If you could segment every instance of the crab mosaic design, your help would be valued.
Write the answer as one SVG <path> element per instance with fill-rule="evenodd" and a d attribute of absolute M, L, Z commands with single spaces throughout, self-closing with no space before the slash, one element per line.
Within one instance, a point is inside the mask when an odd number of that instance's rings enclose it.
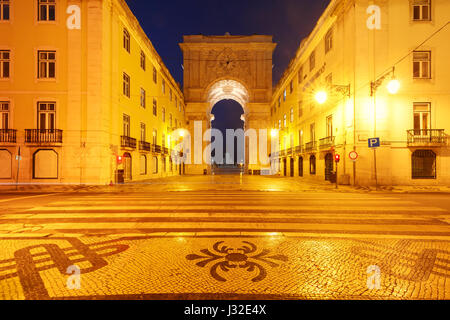
<path fill-rule="evenodd" d="M 212 247 L 214 252 L 212 252 L 208 249 L 203 249 L 199 251 L 205 255 L 190 254 L 186 256 L 186 259 L 191 261 L 200 260 L 195 264 L 200 267 L 205 267 L 210 263 L 215 262 L 210 268 L 210 274 L 215 280 L 223 282 L 228 281 L 218 273 L 219 268 L 222 272 L 227 272 L 231 269 L 243 269 L 249 272 L 257 271 L 257 275 L 251 279 L 254 282 L 259 282 L 266 278 L 267 274 L 266 270 L 262 264 L 266 264 L 273 268 L 279 266 L 280 262 L 284 262 L 288 261 L 287 256 L 278 254 L 279 255 L 270 255 L 271 250 L 264 249 L 259 253 L 257 253 L 258 249 L 256 245 L 247 241 L 243 241 L 243 245 L 239 248 L 235 248 L 224 245 L 225 240 L 215 243 Z"/>

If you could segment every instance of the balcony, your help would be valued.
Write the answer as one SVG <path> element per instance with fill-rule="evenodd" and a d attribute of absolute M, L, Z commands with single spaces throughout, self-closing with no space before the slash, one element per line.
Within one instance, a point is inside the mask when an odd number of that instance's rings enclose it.
<path fill-rule="evenodd" d="M 121 147 L 124 148 L 136 149 L 136 139 L 126 136 L 121 136 Z"/>
<path fill-rule="evenodd" d="M 303 153 L 304 149 L 303 151 L 303 146 L 297 146 L 296 148 L 295 146 L 295 151 L 294 152 L 298 154 L 299 153 Z"/>
<path fill-rule="evenodd" d="M 147 142 L 143 141 L 139 141 L 139 150 L 141 151 L 145 151 L 150 152 L 151 150 L 151 144 Z"/>
<path fill-rule="evenodd" d="M 328 149 L 334 146 L 335 138 L 334 136 L 330 136 L 319 140 L 319 148 L 322 149 Z"/>
<path fill-rule="evenodd" d="M 162 149 L 162 153 L 166 155 L 169 154 L 169 149 L 168 148 L 163 146 Z"/>
<path fill-rule="evenodd" d="M 413 129 L 407 131 L 407 141 L 408 147 L 438 147 L 445 146 L 448 141 L 448 136 L 444 133 L 444 129 L 419 129 L 417 130 Z"/>
<path fill-rule="evenodd" d="M 305 144 L 305 151 L 307 152 L 311 152 L 316 150 L 317 148 L 317 142 L 315 141 L 311 141 L 313 142 L 309 142 Z"/>
<path fill-rule="evenodd" d="M 16 131 L 18 130 L 10 129 L 0 129 L 0 143 L 16 143 Z"/>
<path fill-rule="evenodd" d="M 289 155 L 287 156 L 292 155 L 293 151 L 293 148 L 287 148 L 286 151 L 286 155 Z"/>
<path fill-rule="evenodd" d="M 62 143 L 62 135 L 63 131 L 56 129 L 25 129 L 25 143 L 31 143 L 43 145 L 54 144 L 58 144 Z"/>
<path fill-rule="evenodd" d="M 155 153 L 161 153 L 162 149 L 161 146 L 153 144 L 152 147 L 152 152 Z"/>

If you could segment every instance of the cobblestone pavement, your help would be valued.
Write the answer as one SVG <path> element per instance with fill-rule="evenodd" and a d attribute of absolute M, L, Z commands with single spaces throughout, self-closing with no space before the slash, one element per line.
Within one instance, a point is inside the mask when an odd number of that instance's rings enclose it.
<path fill-rule="evenodd" d="M 450 215 L 446 205 L 428 195 L 429 204 L 419 199 L 390 194 L 341 193 L 332 191 L 266 192 L 234 189 L 211 191 L 195 191 L 195 185 L 186 183 L 184 192 L 165 192 L 142 190 L 138 193 L 74 193 L 3 198 L 0 202 L 0 299 L 293 299 L 450 299 Z M 78 268 L 80 272 L 79 283 L 75 272 Z"/>

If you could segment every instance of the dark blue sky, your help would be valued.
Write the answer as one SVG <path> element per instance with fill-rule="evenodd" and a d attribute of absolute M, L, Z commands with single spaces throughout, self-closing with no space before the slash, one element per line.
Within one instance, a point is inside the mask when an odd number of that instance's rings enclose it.
<path fill-rule="evenodd" d="M 128 4 L 177 82 L 182 83 L 182 54 L 178 45 L 182 40 L 183 35 L 197 34 L 214 35 L 222 35 L 228 32 L 235 35 L 266 34 L 274 36 L 274 42 L 279 44 L 274 53 L 274 68 L 273 72 L 274 84 L 278 81 L 294 55 L 301 40 L 311 32 L 316 22 L 328 4 L 330 0 L 194 0 L 125 0 Z"/>

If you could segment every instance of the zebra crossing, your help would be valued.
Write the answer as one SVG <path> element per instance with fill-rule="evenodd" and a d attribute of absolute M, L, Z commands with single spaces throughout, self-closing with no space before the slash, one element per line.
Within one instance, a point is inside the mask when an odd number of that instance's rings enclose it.
<path fill-rule="evenodd" d="M 225 192 L 181 192 L 120 194 L 110 193 L 88 194 L 77 193 L 58 196 L 44 204 L 22 210 L 18 210 L 0 215 L 0 233 L 18 236 L 38 234 L 61 235 L 117 234 L 173 235 L 180 233 L 196 235 L 214 234 L 221 235 L 246 235 L 261 234 L 293 236 L 299 235 L 319 237 L 392 237 L 450 240 L 449 213 L 444 209 L 432 206 L 425 206 L 413 201 L 390 195 L 314 192 L 304 193 L 233 191 Z"/>

